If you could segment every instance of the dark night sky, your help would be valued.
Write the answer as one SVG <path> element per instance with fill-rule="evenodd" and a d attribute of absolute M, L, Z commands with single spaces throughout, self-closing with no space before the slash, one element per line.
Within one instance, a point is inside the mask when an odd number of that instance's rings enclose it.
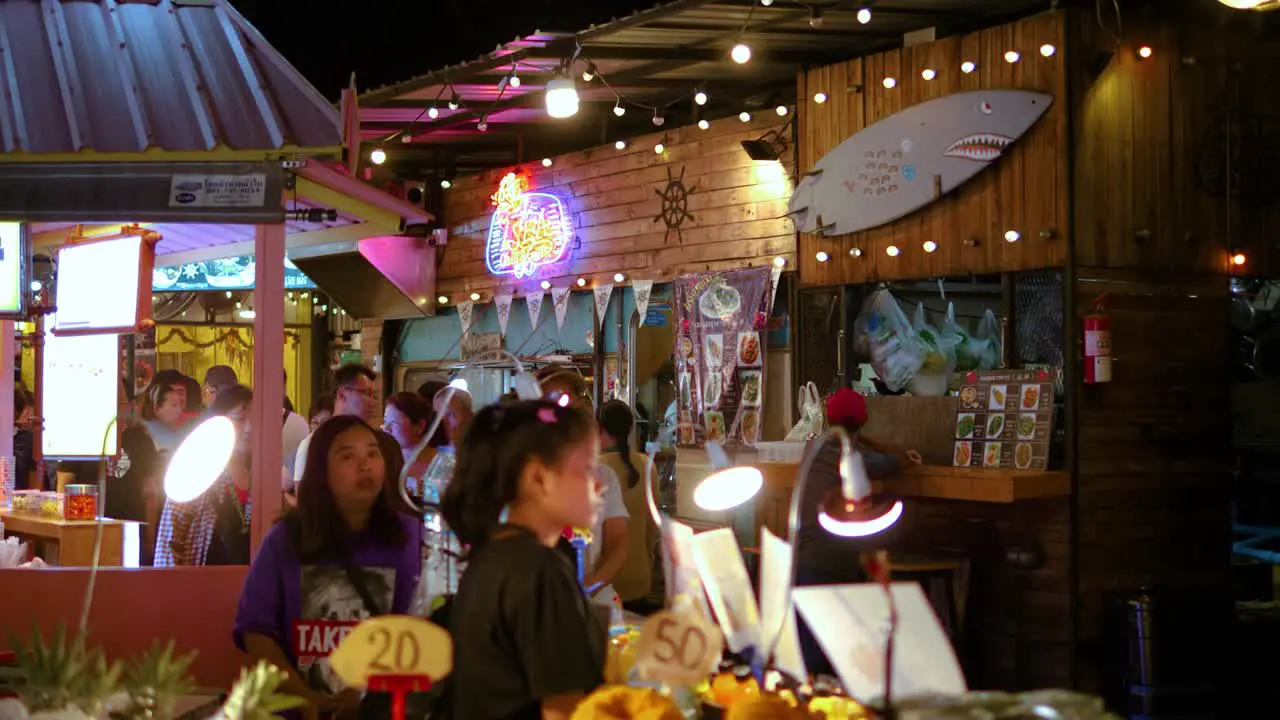
<path fill-rule="evenodd" d="M 335 101 L 354 70 L 361 92 L 473 58 L 493 50 L 495 46 L 536 30 L 571 32 L 657 4 L 657 0 L 366 0 L 363 4 L 346 0 L 315 0 L 282 4 L 279 0 L 231 0 L 232 4 L 255 25 L 276 48 L 327 97 Z"/>

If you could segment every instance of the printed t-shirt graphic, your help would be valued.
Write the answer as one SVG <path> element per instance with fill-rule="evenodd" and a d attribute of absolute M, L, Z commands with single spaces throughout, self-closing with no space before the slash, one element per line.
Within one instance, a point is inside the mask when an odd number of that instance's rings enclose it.
<path fill-rule="evenodd" d="M 337 693 L 345 686 L 329 666 L 328 657 L 351 629 L 371 615 L 343 567 L 310 565 L 301 567 L 301 614 L 295 626 L 294 639 L 299 672 L 311 687 L 324 692 Z M 378 608 L 391 609 L 397 574 L 393 568 L 366 568 L 357 568 Z"/>

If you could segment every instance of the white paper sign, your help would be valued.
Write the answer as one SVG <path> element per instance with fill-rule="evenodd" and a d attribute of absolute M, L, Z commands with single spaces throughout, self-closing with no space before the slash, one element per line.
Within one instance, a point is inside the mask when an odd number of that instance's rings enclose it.
<path fill-rule="evenodd" d="M 469 330 L 472 321 L 474 306 L 474 301 L 467 300 L 459 303 L 457 307 L 459 317 L 461 322 L 462 334 L 466 335 Z"/>
<path fill-rule="evenodd" d="M 175 175 L 171 177 L 170 207 L 217 208 L 263 207 L 265 203 L 266 176 L 263 172 L 243 175 Z"/>
<path fill-rule="evenodd" d="M 593 289 L 597 319 L 601 329 L 602 329 L 608 306 L 612 295 L 612 291 L 614 287 L 614 283 L 603 283 L 596 285 Z"/>
<path fill-rule="evenodd" d="M 850 695 L 861 702 L 877 701 L 884 695 L 885 653 L 890 605 L 882 585 L 864 584 L 797 588 L 793 592 L 794 602 L 826 654 Z M 965 693 L 966 687 L 961 669 L 947 636 L 918 583 L 892 583 L 891 588 L 899 619 L 894 642 L 892 694 L 894 700 L 940 694 L 948 695 Z"/>
<path fill-rule="evenodd" d="M 563 287 L 552 287 L 551 292 L 557 325 L 557 330 L 562 329 L 563 324 L 566 314 L 570 291 L 569 286 Z"/>
<path fill-rule="evenodd" d="M 531 327 L 535 329 L 538 327 L 542 307 L 545 294 L 541 292 L 531 293 L 525 297 L 526 305 L 529 314 Z"/>
<path fill-rule="evenodd" d="M 495 306 L 501 335 L 505 336 L 510 314 L 512 302 L 512 296 L 509 292 L 495 295 Z"/>
<path fill-rule="evenodd" d="M 711 613 L 706 603 L 705 592 L 693 556 L 693 543 L 695 534 L 692 528 L 668 516 L 663 516 L 662 545 L 666 592 L 674 604 L 689 603 L 707 618 L 711 618 Z"/>
<path fill-rule="evenodd" d="M 640 324 L 644 324 L 653 284 L 654 280 L 637 280 L 632 281 L 633 296 L 636 311 L 639 316 Z"/>
<path fill-rule="evenodd" d="M 762 639 L 760 617 L 755 594 L 733 529 L 721 528 L 696 535 L 693 541 L 694 561 L 719 625 L 724 633 L 730 650 L 736 653 L 751 647 L 760 648 Z"/>
<path fill-rule="evenodd" d="M 788 602 L 788 591 L 791 586 L 792 547 L 788 542 L 779 538 L 763 526 L 761 530 L 759 602 L 765 647 L 774 647 L 774 665 L 792 677 L 803 680 L 808 677 L 800 646 L 795 610 Z"/>

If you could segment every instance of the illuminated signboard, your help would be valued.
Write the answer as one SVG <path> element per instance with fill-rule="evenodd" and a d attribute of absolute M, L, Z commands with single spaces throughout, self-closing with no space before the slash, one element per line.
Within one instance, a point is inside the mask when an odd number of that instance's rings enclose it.
<path fill-rule="evenodd" d="M 485 252 L 487 269 L 493 274 L 513 274 L 518 278 L 530 277 L 540 267 L 558 262 L 565 258 L 573 238 L 572 224 L 561 199 L 548 193 L 530 192 L 527 178 L 510 172 L 502 179 L 497 192 L 491 197 L 495 208 L 491 221 Z"/>
<path fill-rule="evenodd" d="M 29 270 L 30 262 L 29 241 L 24 224 L 19 222 L 0 222 L 0 318 L 11 319 L 25 319 Z"/>
<path fill-rule="evenodd" d="M 240 256 L 164 267 L 156 267 L 153 272 L 152 286 L 154 292 L 178 292 L 220 290 L 253 290 L 255 279 L 254 256 Z M 313 289 L 317 286 L 286 257 L 285 262 L 285 289 Z"/>

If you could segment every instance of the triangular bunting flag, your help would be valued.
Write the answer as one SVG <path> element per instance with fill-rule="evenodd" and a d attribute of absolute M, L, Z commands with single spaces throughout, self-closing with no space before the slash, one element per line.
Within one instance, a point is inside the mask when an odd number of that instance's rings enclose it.
<path fill-rule="evenodd" d="M 531 293 L 526 296 L 526 304 L 530 319 L 531 328 L 535 329 L 538 327 L 545 294 L 544 292 L 539 291 Z"/>
<path fill-rule="evenodd" d="M 609 303 L 611 298 L 614 285 L 613 283 L 602 283 L 594 287 L 594 294 L 595 304 L 598 322 L 602 328 Z"/>
<path fill-rule="evenodd" d="M 772 315 L 773 306 L 775 301 L 780 279 L 783 269 L 775 265 L 772 269 L 771 276 L 770 299 L 768 310 L 769 315 Z"/>
<path fill-rule="evenodd" d="M 648 306 L 654 281 L 650 279 L 648 280 L 637 280 L 632 280 L 632 285 L 635 308 L 639 318 L 639 324 L 643 325 L 645 321 Z"/>
<path fill-rule="evenodd" d="M 457 307 L 459 317 L 461 322 L 462 330 L 462 335 L 465 336 L 469 330 L 472 321 L 474 305 L 474 301 L 468 300 L 459 303 Z"/>
<path fill-rule="evenodd" d="M 498 322 L 500 329 L 500 334 L 505 337 L 507 327 L 510 315 L 512 300 L 512 293 L 501 293 L 494 296 Z"/>
<path fill-rule="evenodd" d="M 551 292 L 557 325 L 557 330 L 562 329 L 563 324 L 566 314 L 570 291 L 569 286 L 557 287 L 552 286 Z"/>

